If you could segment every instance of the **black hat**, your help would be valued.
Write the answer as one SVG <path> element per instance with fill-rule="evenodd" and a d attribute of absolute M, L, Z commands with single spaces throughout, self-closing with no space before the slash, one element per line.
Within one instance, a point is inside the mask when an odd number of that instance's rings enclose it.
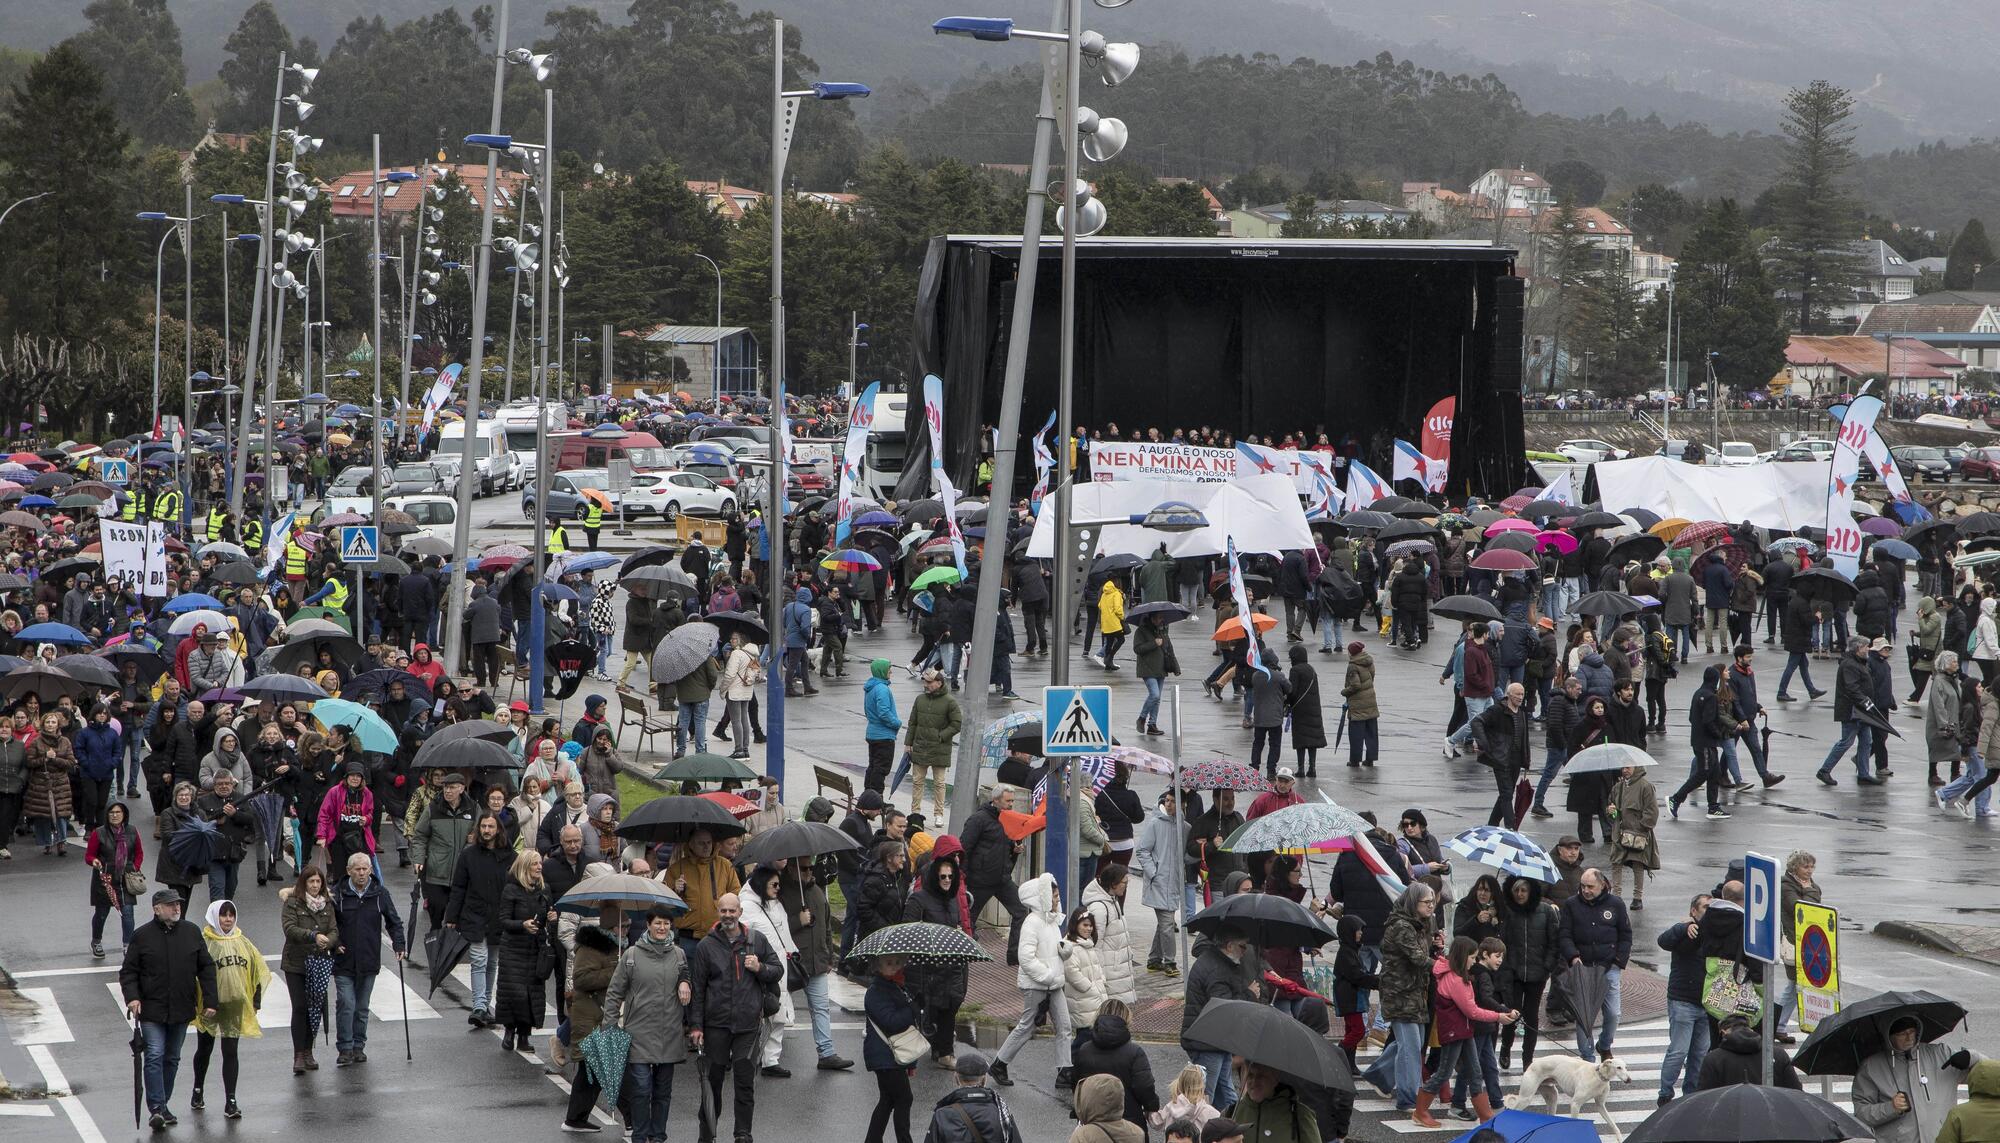
<path fill-rule="evenodd" d="M 966 1079 L 983 1078 L 989 1074 L 990 1066 L 986 1057 L 975 1051 L 967 1049 L 956 1053 L 954 1071 L 958 1077 Z"/>
<path fill-rule="evenodd" d="M 873 790 L 865 790 L 856 800 L 856 808 L 860 810 L 881 810 L 884 806 L 884 801 L 880 792 Z"/>
<path fill-rule="evenodd" d="M 171 888 L 163 888 L 153 893 L 151 904 L 156 907 L 163 905 L 184 904 L 185 900 L 177 891 Z"/>

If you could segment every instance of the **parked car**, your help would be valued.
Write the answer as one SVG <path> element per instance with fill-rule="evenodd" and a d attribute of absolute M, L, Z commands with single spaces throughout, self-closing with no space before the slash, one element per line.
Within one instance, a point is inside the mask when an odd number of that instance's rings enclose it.
<path fill-rule="evenodd" d="M 1808 450 L 1819 460 L 1830 460 L 1837 446 L 1834 441 L 1823 438 L 1801 438 L 1790 443 L 1787 447 L 1801 448 Z"/>
<path fill-rule="evenodd" d="M 1760 457 L 1753 443 L 1742 441 L 1722 441 L 1714 462 L 1722 466 L 1743 466 L 1759 463 Z"/>
<path fill-rule="evenodd" d="M 397 496 L 408 495 L 441 495 L 448 491 L 447 474 L 442 466 L 426 462 L 414 462 L 396 465 L 385 485 L 385 494 Z"/>
<path fill-rule="evenodd" d="M 1821 462 L 1830 458 L 1830 454 L 1822 455 L 1809 448 L 1794 443 L 1780 448 L 1769 454 L 1768 459 L 1778 462 Z"/>
<path fill-rule="evenodd" d="M 545 512 L 550 520 L 581 519 L 585 513 L 584 490 L 590 489 L 600 493 L 608 500 L 607 514 L 616 516 L 620 500 L 620 494 L 609 492 L 609 474 L 604 468 L 592 469 L 577 469 L 553 474 L 549 479 L 549 494 Z M 536 490 L 531 484 L 522 494 L 522 515 L 532 521 L 535 512 Z"/>
<path fill-rule="evenodd" d="M 670 522 L 683 513 L 698 516 L 723 516 L 734 510 L 738 501 L 732 492 L 699 473 L 684 471 L 633 474 L 631 490 L 619 499 L 625 511 L 630 516 L 654 514 Z"/>
<path fill-rule="evenodd" d="M 1600 440 L 1590 439 L 1563 440 L 1556 451 L 1575 463 L 1590 463 L 1599 461 L 1625 459 L 1630 455 L 1629 451 Z"/>
<path fill-rule="evenodd" d="M 324 514 L 355 513 L 366 516 L 372 512 L 375 470 L 369 466 L 358 465 L 348 467 L 340 471 L 327 489 L 324 507 Z"/>
<path fill-rule="evenodd" d="M 1951 468 L 1953 475 L 1958 475 L 1963 462 L 1971 454 L 1972 450 L 1969 446 L 1947 446 L 1940 449 Z"/>
<path fill-rule="evenodd" d="M 1949 481 L 1951 474 L 1951 464 L 1941 449 L 1928 446 L 1903 445 L 1891 447 L 1890 453 L 1906 480 L 1915 479 L 1943 482 Z"/>
<path fill-rule="evenodd" d="M 1989 447 L 1972 448 L 1960 467 L 1960 473 L 1967 480 L 1983 480 L 2000 482 L 2000 447 Z"/>
<path fill-rule="evenodd" d="M 457 502 L 454 495 L 424 494 L 389 498 L 384 501 L 384 507 L 408 513 L 418 525 L 418 534 L 428 535 L 448 543 L 455 543 L 455 527 L 457 515 Z"/>

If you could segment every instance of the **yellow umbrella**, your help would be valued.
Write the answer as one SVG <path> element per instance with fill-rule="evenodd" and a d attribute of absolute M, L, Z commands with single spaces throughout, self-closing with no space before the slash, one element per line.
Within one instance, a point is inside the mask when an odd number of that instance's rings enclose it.
<path fill-rule="evenodd" d="M 335 432 L 327 435 L 325 440 L 328 445 L 345 446 L 352 444 L 352 437 L 347 434 Z"/>
<path fill-rule="evenodd" d="M 1693 521 L 1676 517 L 1666 519 L 1661 521 L 1650 529 L 1650 534 L 1661 538 L 1671 543 L 1680 532 L 1691 525 Z"/>

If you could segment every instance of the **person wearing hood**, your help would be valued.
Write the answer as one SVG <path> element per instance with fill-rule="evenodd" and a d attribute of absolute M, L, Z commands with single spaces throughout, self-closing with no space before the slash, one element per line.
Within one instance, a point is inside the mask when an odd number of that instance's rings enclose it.
<path fill-rule="evenodd" d="M 955 741 L 962 729 L 963 715 L 959 702 L 947 687 L 944 673 L 934 668 L 924 672 L 922 691 L 913 703 L 907 723 L 907 747 L 912 765 L 915 769 L 912 810 L 920 809 L 924 790 L 929 788 L 933 817 L 941 822 L 945 816 L 945 783 L 953 758 Z"/>
<path fill-rule="evenodd" d="M 1358 641 L 1347 644 L 1348 660 L 1341 692 L 1344 699 L 1348 727 L 1350 756 L 1347 764 L 1351 768 L 1372 767 L 1379 756 L 1379 708 L 1375 686 L 1375 665 L 1364 644 Z"/>
<path fill-rule="evenodd" d="M 973 934 L 973 915 L 962 869 L 965 853 L 958 837 L 946 834 L 939 837 L 921 873 L 920 885 L 908 895 L 898 921 L 934 923 Z M 923 1011 L 922 1025 L 931 1045 L 931 1058 L 937 1066 L 948 1071 L 954 1063 L 956 1015 L 966 996 L 968 973 L 964 964 L 928 966 L 912 965 L 908 971 L 908 989 Z"/>
<path fill-rule="evenodd" d="M 1094 923 L 1095 958 L 1101 967 L 1106 997 L 1122 1000 L 1129 1005 L 1137 1002 L 1136 976 L 1126 904 L 1131 872 L 1127 866 L 1112 863 L 1102 865 L 1094 878 L 1085 884 L 1081 900 L 1081 908 L 1088 912 Z M 1148 962 L 1149 971 L 1160 967 L 1157 962 Z M 1090 1018 L 1079 1018 L 1078 1024 L 1087 1024 Z"/>
<path fill-rule="evenodd" d="M 1074 1111 L 1079 1124 L 1071 1133 L 1068 1143 L 1145 1143 L 1146 1134 L 1143 1126 L 1133 1124 L 1124 1115 L 1127 1098 L 1118 1079 L 1111 1074 L 1093 1075 L 1077 1086 L 1074 1097 Z"/>
<path fill-rule="evenodd" d="M 1596 696 L 1609 700 L 1613 688 L 1614 676 L 1602 653 L 1596 647 L 1590 647 L 1582 656 L 1575 675 L 1582 681 L 1584 697 Z"/>
<path fill-rule="evenodd" d="M 1710 666 L 1704 669 L 1703 682 L 1691 698 L 1689 710 L 1690 739 L 1695 755 L 1689 777 L 1669 799 L 1670 814 L 1677 819 L 1680 807 L 1698 787 L 1706 785 L 1708 820 L 1726 820 L 1731 816 L 1723 807 L 1720 800 L 1721 783 L 1725 775 L 1720 756 L 1721 745 L 1747 729 L 1747 724 L 1739 723 L 1732 710 L 1726 710 L 1718 692 L 1722 673 L 1720 667 Z"/>
<path fill-rule="evenodd" d="M 366 784 L 366 767 L 359 759 L 346 763 L 341 782 L 326 793 L 316 818 L 316 839 L 326 850 L 329 869 L 344 870 L 351 854 L 360 853 L 372 856 L 378 851 L 373 826 L 376 817 L 374 796 Z"/>
<path fill-rule="evenodd" d="M 806 653 L 813 637 L 815 612 L 812 589 L 802 586 L 796 590 L 793 600 L 782 609 L 781 620 L 784 638 L 787 694 L 796 697 L 816 695 L 819 690 L 810 682 L 811 674 L 807 667 Z"/>
<path fill-rule="evenodd" d="M 726 734 L 725 728 L 736 731 L 731 758 L 746 759 L 750 756 L 751 735 L 744 729 L 750 726 L 750 706 L 764 680 L 760 647 L 744 639 L 741 631 L 731 631 L 729 638 L 729 648 L 719 683 L 722 697 L 726 705 L 726 716 L 717 731 L 719 737 Z"/>
<path fill-rule="evenodd" d="M 1354 1069 L 1358 1048 L 1366 1036 L 1368 1021 L 1367 996 L 1380 988 L 1379 977 L 1368 965 L 1380 962 L 1373 958 L 1363 959 L 1368 951 L 1362 944 L 1364 923 L 1358 916 L 1342 915 L 1336 923 L 1337 947 L 1333 968 L 1335 977 L 1334 1004 L 1343 1021 L 1342 1048 L 1348 1059 L 1350 1070 Z"/>
<path fill-rule="evenodd" d="M 1983 1143 L 2000 1138 L 2000 1060 L 1981 1060 L 1973 1066 L 1967 1081 L 1969 1100 L 1952 1108 L 1936 1138 L 1938 1143 Z"/>
<path fill-rule="evenodd" d="M 1080 1088 L 1090 1077 L 1109 1075 L 1119 1080 L 1123 1089 L 1123 1118 L 1138 1128 L 1143 1139 L 1148 1116 L 1159 1109 L 1160 1101 L 1147 1055 L 1143 1048 L 1133 1041 L 1129 1026 L 1130 1009 L 1121 1001 L 1111 1000 L 1105 1002 L 1076 1048 L 1074 1076 Z"/>
<path fill-rule="evenodd" d="M 791 933 L 789 919 L 784 904 L 778 899 L 782 871 L 773 865 L 761 865 L 751 872 L 744 885 L 741 900 L 743 925 L 748 929 L 762 936 L 778 957 L 789 964 L 798 956 L 799 948 Z M 779 992 L 779 1011 L 764 1018 L 763 1039 L 759 1055 L 761 1075 L 774 1078 L 790 1078 L 791 1072 L 782 1066 L 783 1033 L 794 1022 L 795 1012 L 790 990 Z"/>
<path fill-rule="evenodd" d="M 262 1037 L 257 1013 L 272 975 L 260 951 L 237 925 L 237 910 L 232 900 L 212 901 L 206 913 L 202 938 L 214 967 L 214 991 L 202 995 L 203 1014 L 196 1018 L 197 1048 L 194 1060 L 190 1108 L 199 1111 L 205 1107 L 203 1088 L 211 1058 L 220 1042 L 226 1118 L 237 1119 L 242 1115 L 236 1099 L 239 1065 L 238 1046 L 240 1039 Z"/>
<path fill-rule="evenodd" d="M 178 1122 L 168 1107 L 187 1027 L 198 1016 L 213 1021 L 218 1015 L 214 999 L 219 997 L 215 962 L 201 933 L 180 920 L 184 899 L 174 889 L 162 889 L 152 895 L 153 920 L 137 929 L 126 949 L 118 974 L 120 992 L 130 1016 L 139 1022 L 144 1044 L 144 1090 L 152 1128 L 157 1131 Z"/>
<path fill-rule="evenodd" d="M 1720 1040 L 1702 1061 L 1697 1089 L 1703 1092 L 1734 1085 L 1761 1085 L 1763 1073 L 1762 1043 L 1760 1033 L 1743 1013 L 1731 1013 L 1720 1021 Z M 1803 1091 L 1802 1084 L 1789 1055 L 1783 1048 L 1773 1045 L 1772 1086 Z"/>
<path fill-rule="evenodd" d="M 1044 1011 L 1054 1023 L 1058 1086 L 1067 1086 L 1071 1071 L 1072 1026 L 1063 990 L 1065 978 L 1061 955 L 1062 936 L 1061 915 L 1057 910 L 1055 876 L 1044 872 L 1021 886 L 1018 897 L 1025 911 L 1019 926 L 1017 984 L 1022 994 L 1021 1016 L 993 1060 L 990 1070 L 996 1084 L 1012 1086 L 1008 1070 L 1013 1060 L 1029 1042 Z"/>
<path fill-rule="evenodd" d="M 1091 1026 L 1108 1001 L 1100 931 L 1095 917 L 1087 908 L 1078 908 L 1069 917 L 1061 950 L 1065 975 L 1064 992 L 1073 1023 L 1081 1029 L 1077 1038 L 1079 1046 L 1088 1040 Z"/>
<path fill-rule="evenodd" d="M 672 914 L 657 904 L 646 915 L 645 932 L 622 953 L 603 996 L 601 1025 L 622 1028 L 631 1038 L 624 1081 L 633 1143 L 666 1143 L 675 1065 L 689 1059 L 687 1009 L 692 997 L 687 958 L 675 940 Z M 587 1109 L 573 1121 L 587 1122 Z"/>
<path fill-rule="evenodd" d="M 863 710 L 866 720 L 864 736 L 868 759 L 864 783 L 865 789 L 880 793 L 886 788 L 893 760 L 895 742 L 904 725 L 898 714 L 889 679 L 891 665 L 887 659 L 877 658 L 870 662 L 870 677 L 864 684 Z"/>
<path fill-rule="evenodd" d="M 1290 726 L 1291 744 L 1294 750 L 1296 767 L 1299 773 L 1308 778 L 1316 777 L 1316 755 L 1318 750 L 1326 747 L 1322 699 L 1317 672 L 1310 662 L 1308 648 L 1301 643 L 1292 645 L 1289 652 L 1291 667 L 1287 682 L 1284 709 Z"/>
<path fill-rule="evenodd" d="M 1136 837 L 1133 863 L 1144 882 L 1142 902 L 1155 913 L 1156 926 L 1147 961 L 1149 970 L 1157 969 L 1169 976 L 1178 975 L 1177 956 L 1178 943 L 1177 910 L 1182 906 L 1184 871 L 1182 857 L 1188 832 L 1186 820 L 1177 817 L 1174 794 L 1170 791 L 1160 796 L 1155 812 L 1145 820 Z"/>
<path fill-rule="evenodd" d="M 386 931 L 397 962 L 406 957 L 407 939 L 403 922 L 386 887 L 373 876 L 373 860 L 365 853 L 355 852 L 346 857 L 342 875 L 330 889 L 337 933 L 333 979 L 338 999 L 336 1066 L 365 1063 L 370 1004 L 375 979 L 382 969 L 381 940 Z"/>
<path fill-rule="evenodd" d="M 954 1066 L 955 1086 L 938 1100 L 925 1136 L 925 1143 L 1021 1143 L 1020 1129 L 998 1094 L 984 1085 L 990 1066 L 986 1058 L 976 1051 L 967 1050 L 958 1056 Z"/>

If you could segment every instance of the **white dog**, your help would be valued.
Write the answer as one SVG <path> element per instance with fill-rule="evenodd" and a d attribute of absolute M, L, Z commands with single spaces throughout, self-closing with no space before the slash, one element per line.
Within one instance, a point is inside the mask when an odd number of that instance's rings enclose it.
<path fill-rule="evenodd" d="M 1526 1110 L 1538 1095 L 1545 1102 L 1547 1114 L 1557 1115 L 1559 1096 L 1569 1096 L 1569 1116 L 1574 1117 L 1591 1104 L 1620 1141 L 1624 1136 L 1603 1102 L 1613 1083 L 1630 1083 L 1631 1077 L 1622 1060 L 1611 1058 L 1594 1063 L 1566 1055 L 1545 1055 L 1532 1063 L 1522 1077 L 1519 1091 L 1504 1102 L 1508 1109 Z"/>

